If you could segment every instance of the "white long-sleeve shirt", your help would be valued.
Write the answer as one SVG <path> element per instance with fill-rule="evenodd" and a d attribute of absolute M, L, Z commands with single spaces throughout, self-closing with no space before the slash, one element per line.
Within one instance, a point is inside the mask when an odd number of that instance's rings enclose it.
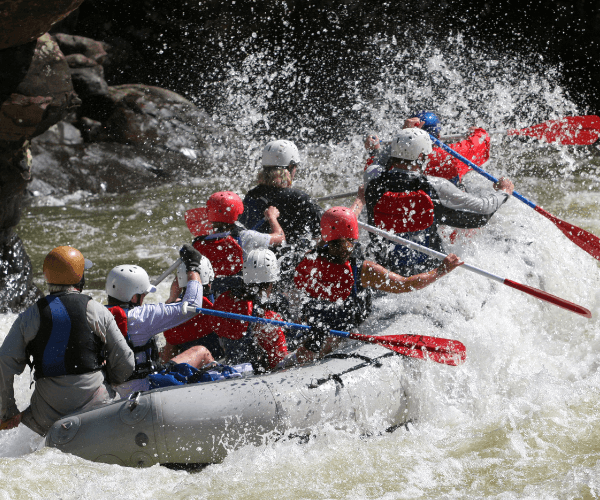
<path fill-rule="evenodd" d="M 145 345 L 150 339 L 156 335 L 185 322 L 197 314 L 194 309 L 202 306 L 203 287 L 200 281 L 188 281 L 185 294 L 181 302 L 167 304 L 163 303 L 147 304 L 129 309 L 127 315 L 127 332 L 131 342 L 135 347 Z M 137 391 L 149 391 L 149 383 L 147 378 L 130 380 L 116 387 L 120 395 L 124 398 Z M 145 361 L 145 353 L 137 353 L 136 358 L 139 363 Z M 185 315 L 182 309 L 184 301 L 190 305 L 190 311 Z"/>
<path fill-rule="evenodd" d="M 468 193 L 458 188 L 450 181 L 441 177 L 427 176 L 427 181 L 432 185 L 436 192 L 442 205 L 451 210 L 472 212 L 478 214 L 494 214 L 504 202 L 508 199 L 510 195 L 503 191 L 495 191 L 483 196 L 476 196 Z"/>

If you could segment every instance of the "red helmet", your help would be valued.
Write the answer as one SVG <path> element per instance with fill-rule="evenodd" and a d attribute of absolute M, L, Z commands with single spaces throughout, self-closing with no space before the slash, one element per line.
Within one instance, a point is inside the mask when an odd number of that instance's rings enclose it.
<path fill-rule="evenodd" d="M 240 214 L 242 214 L 244 209 L 242 199 L 236 194 L 229 191 L 223 191 L 212 194 L 207 201 L 208 215 L 209 222 L 220 222 L 232 224 L 237 220 Z"/>
<path fill-rule="evenodd" d="M 326 242 L 334 241 L 341 238 L 358 239 L 359 234 L 357 218 L 353 211 L 346 207 L 332 207 L 325 212 L 322 217 L 320 222 L 322 239 Z"/>

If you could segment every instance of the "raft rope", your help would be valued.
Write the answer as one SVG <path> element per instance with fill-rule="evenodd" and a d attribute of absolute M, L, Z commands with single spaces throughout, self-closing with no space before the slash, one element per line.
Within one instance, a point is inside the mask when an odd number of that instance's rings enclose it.
<path fill-rule="evenodd" d="M 341 377 L 346 374 L 369 366 L 373 366 L 380 369 L 383 365 L 379 360 L 385 358 L 396 355 L 394 352 L 390 352 L 376 358 L 372 358 L 354 353 L 350 354 L 340 353 L 336 353 L 327 355 L 322 359 L 348 359 L 353 358 L 363 360 L 364 362 L 337 374 L 330 374 L 327 378 L 318 379 L 310 384 L 307 388 L 311 389 L 315 389 L 331 380 L 335 381 L 341 387 L 345 387 Z"/>

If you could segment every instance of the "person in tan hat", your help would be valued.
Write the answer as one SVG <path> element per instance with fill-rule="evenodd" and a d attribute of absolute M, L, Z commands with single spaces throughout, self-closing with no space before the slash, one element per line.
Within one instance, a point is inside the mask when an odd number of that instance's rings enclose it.
<path fill-rule="evenodd" d="M 69 246 L 60 246 L 49 252 L 44 261 L 43 270 L 48 286 L 49 294 L 20 314 L 12 326 L 0 349 L 0 429 L 7 429 L 18 426 L 21 422 L 43 437 L 54 422 L 68 414 L 107 402 L 115 398 L 116 394 L 109 383 L 121 383 L 130 376 L 134 367 L 134 357 L 110 312 L 100 304 L 82 293 L 85 281 L 84 272 L 93 265 L 89 260 L 85 259 L 79 250 Z M 34 373 L 35 385 L 29 407 L 22 412 L 17 409 L 14 394 L 14 377 L 21 374 L 29 363 Z"/>

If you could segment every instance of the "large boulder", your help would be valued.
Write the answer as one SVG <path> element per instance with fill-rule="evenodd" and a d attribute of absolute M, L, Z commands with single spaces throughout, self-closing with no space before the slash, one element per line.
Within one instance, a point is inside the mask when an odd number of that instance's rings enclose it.
<path fill-rule="evenodd" d="M 82 4 L 84 0 L 0 0 L 0 50 L 25 44 L 34 41 L 47 32 L 56 23 L 65 18 Z"/>
<path fill-rule="evenodd" d="M 4 97 L 0 105 L 0 141 L 17 143 L 29 140 L 60 121 L 81 103 L 72 86 L 69 66 L 64 55 L 50 35 L 46 34 L 39 38 L 31 54 L 24 54 L 21 48 L 7 49 L 0 52 L 0 66 L 8 72 L 23 76 L 17 81 L 0 80 L 0 96 Z"/>
<path fill-rule="evenodd" d="M 162 152 L 150 147 L 126 145 L 108 142 L 76 144 L 56 143 L 60 135 L 53 131 L 52 134 L 41 136 L 33 141 L 31 148 L 33 155 L 33 179 L 27 189 L 32 196 L 51 196 L 58 197 L 78 191 L 82 191 L 90 195 L 108 193 L 125 193 L 183 179 L 189 176 L 201 176 L 207 167 L 207 162 L 201 159 L 193 159 L 178 152 Z M 47 138 L 52 142 L 43 142 Z"/>
<path fill-rule="evenodd" d="M 215 133 L 216 129 L 210 117 L 188 100 L 172 91 L 156 87 L 136 84 L 109 87 L 107 95 L 101 106 L 89 111 L 87 116 L 102 123 L 102 134 L 91 139 L 115 142 L 123 144 L 152 146 L 163 150 L 176 151 L 186 149 L 202 152 L 208 148 L 211 141 L 206 139 L 210 134 Z"/>
<path fill-rule="evenodd" d="M 27 306 L 38 296 L 39 292 L 32 284 L 31 265 L 20 240 L 14 230 L 20 219 L 25 192 L 31 177 L 32 156 L 29 148 L 31 139 L 44 133 L 48 128 L 62 120 L 80 104 L 71 82 L 70 70 L 65 57 L 54 40 L 47 34 L 32 42 L 0 51 L 0 140 L 0 311 L 12 310 L 17 311 Z M 0 17 L 0 27 L 4 27 L 4 18 Z"/>

